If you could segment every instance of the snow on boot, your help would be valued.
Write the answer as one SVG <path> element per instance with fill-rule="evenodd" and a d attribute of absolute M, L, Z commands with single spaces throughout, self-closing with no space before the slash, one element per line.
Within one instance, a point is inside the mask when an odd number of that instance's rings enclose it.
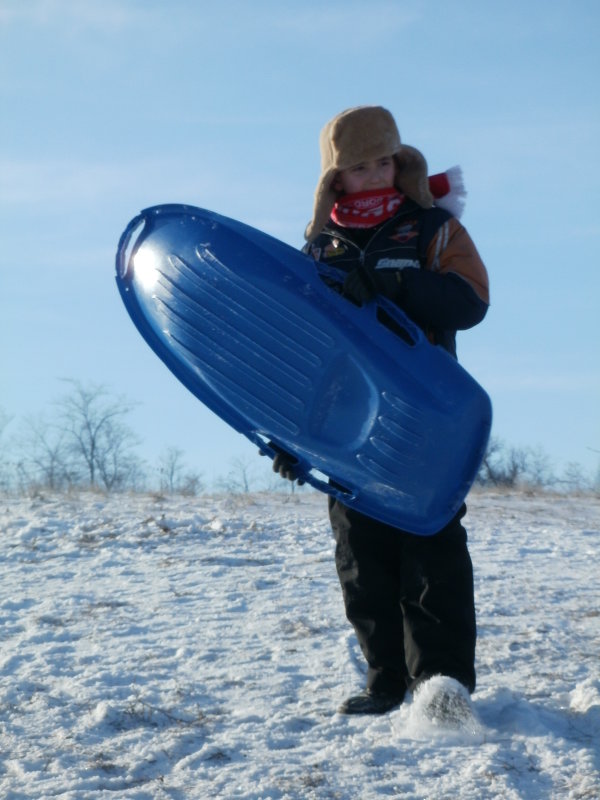
<path fill-rule="evenodd" d="M 414 703 L 416 712 L 423 718 L 435 725 L 447 728 L 457 728 L 472 727 L 476 722 L 470 697 L 466 688 L 455 679 L 440 675 L 432 677 L 419 686 L 415 694 Z"/>

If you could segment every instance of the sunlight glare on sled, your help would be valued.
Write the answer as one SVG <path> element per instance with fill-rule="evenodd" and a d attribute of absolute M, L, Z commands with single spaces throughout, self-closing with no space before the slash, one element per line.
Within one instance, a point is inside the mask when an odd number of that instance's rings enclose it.
<path fill-rule="evenodd" d="M 159 278 L 158 262 L 157 255 L 151 247 L 142 247 L 135 255 L 133 259 L 134 273 L 135 279 L 141 286 L 144 291 L 149 292 L 153 289 Z"/>

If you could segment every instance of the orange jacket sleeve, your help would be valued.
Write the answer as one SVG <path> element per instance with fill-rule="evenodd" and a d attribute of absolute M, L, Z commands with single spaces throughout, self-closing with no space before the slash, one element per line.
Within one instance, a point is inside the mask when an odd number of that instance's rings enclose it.
<path fill-rule="evenodd" d="M 457 219 L 451 218 L 441 226 L 431 241 L 426 252 L 426 269 L 443 274 L 453 273 L 464 279 L 474 290 L 481 300 L 489 305 L 489 282 L 486 268 L 471 238 L 466 230 Z"/>

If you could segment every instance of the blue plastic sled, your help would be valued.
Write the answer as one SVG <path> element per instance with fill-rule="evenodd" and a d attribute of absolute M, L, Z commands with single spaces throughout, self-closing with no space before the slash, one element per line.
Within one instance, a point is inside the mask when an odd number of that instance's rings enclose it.
<path fill-rule="evenodd" d="M 491 404 L 485 391 L 444 350 L 430 345 L 422 333 L 394 304 L 381 297 L 360 308 L 339 294 L 340 274 L 263 232 L 209 211 L 185 205 L 160 205 L 145 210 L 131 221 L 121 237 L 117 255 L 117 282 L 124 304 L 143 338 L 178 379 L 206 406 L 272 458 L 276 453 L 270 442 L 298 457 L 298 475 L 315 488 L 334 495 L 368 515 L 414 534 L 430 535 L 441 529 L 459 509 L 475 478 L 486 447 L 491 424 Z"/>

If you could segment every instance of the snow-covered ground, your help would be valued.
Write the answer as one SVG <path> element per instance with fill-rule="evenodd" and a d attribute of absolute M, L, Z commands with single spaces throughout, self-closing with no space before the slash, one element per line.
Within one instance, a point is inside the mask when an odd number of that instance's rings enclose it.
<path fill-rule="evenodd" d="M 467 521 L 475 570 L 478 613 L 478 687 L 473 697 L 478 726 L 449 733 L 428 725 L 411 701 L 384 717 L 344 717 L 335 712 L 340 701 L 363 684 L 364 666 L 343 610 L 324 498 L 312 491 L 289 496 L 278 494 L 185 499 L 93 494 L 1 499 L 0 796 L 6 800 L 114 798 L 197 800 L 216 798 L 255 800 L 368 800 L 375 798 L 478 800 L 600 798 L 600 595 L 599 590 L 600 498 L 478 493 L 471 495 Z"/>

